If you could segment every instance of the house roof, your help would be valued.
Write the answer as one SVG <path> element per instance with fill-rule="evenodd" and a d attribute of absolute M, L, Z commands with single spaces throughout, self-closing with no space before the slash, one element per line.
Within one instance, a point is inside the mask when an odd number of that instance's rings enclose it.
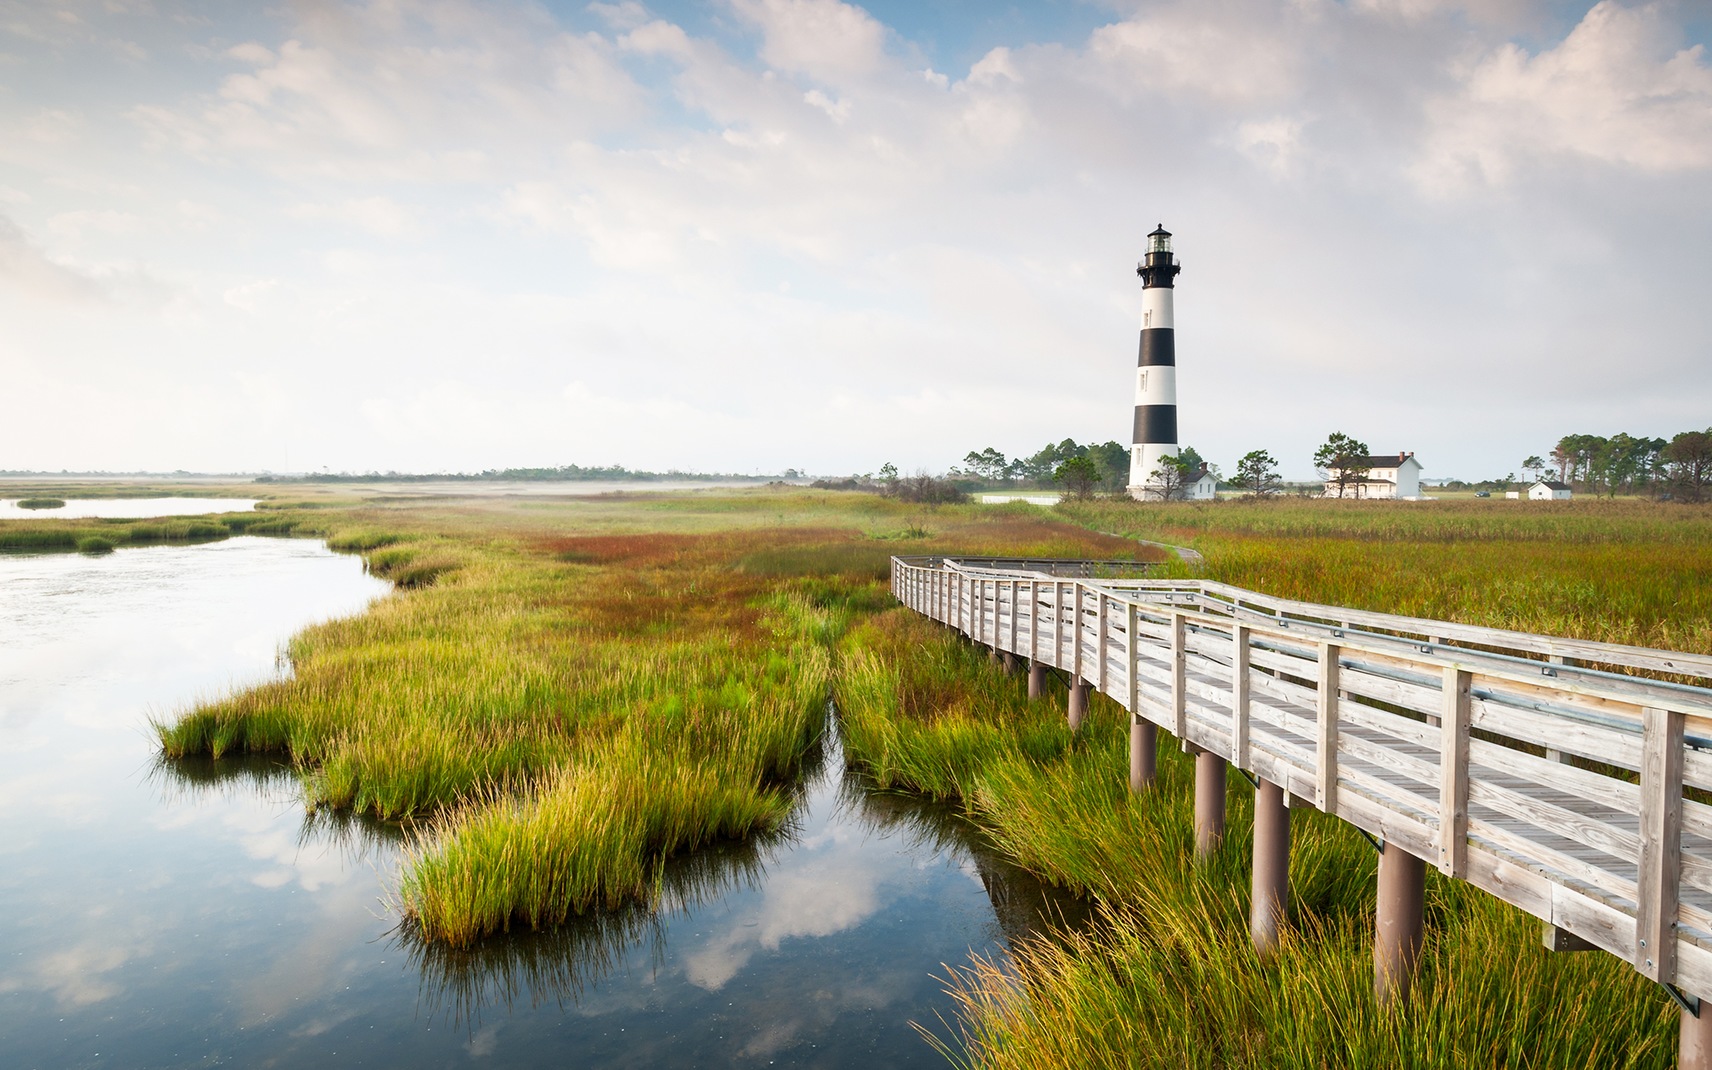
<path fill-rule="evenodd" d="M 1414 459 L 1414 453 L 1401 453 L 1397 455 L 1372 456 L 1351 458 L 1349 467 L 1358 468 L 1374 469 L 1397 468 L 1407 461 Z"/>
<path fill-rule="evenodd" d="M 1571 490 L 1570 486 L 1564 483 L 1556 481 L 1542 481 L 1535 482 L 1534 486 L 1542 486 L 1554 491 L 1563 490 Z"/>

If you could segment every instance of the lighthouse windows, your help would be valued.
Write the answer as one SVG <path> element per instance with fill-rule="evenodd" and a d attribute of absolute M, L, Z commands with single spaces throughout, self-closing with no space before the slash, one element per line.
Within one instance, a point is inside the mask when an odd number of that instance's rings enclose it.
<path fill-rule="evenodd" d="M 1143 327 L 1146 328 L 1151 326 L 1152 310 L 1144 310 Z"/>

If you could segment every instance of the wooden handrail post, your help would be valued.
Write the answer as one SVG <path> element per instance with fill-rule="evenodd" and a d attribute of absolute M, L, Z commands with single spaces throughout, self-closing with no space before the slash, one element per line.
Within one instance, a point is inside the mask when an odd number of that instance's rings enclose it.
<path fill-rule="evenodd" d="M 1316 806 L 1325 813 L 1335 813 L 1337 790 L 1337 727 L 1339 692 L 1339 660 L 1342 649 L 1336 644 L 1322 643 L 1319 647 L 1319 668 L 1316 713 Z"/>
<path fill-rule="evenodd" d="M 1676 982 L 1677 921 L 1681 851 L 1681 840 L 1684 715 L 1682 711 L 1645 707 L 1642 711 L 1642 743 L 1640 821 L 1641 845 L 1637 902 L 1635 967 L 1645 978 L 1662 983 Z"/>
<path fill-rule="evenodd" d="M 1021 582 L 1013 579 L 1010 583 L 1010 602 L 1011 608 L 1009 638 L 1009 649 L 1013 654 L 1017 651 L 1018 639 Z"/>
<path fill-rule="evenodd" d="M 1180 744 L 1187 743 L 1186 676 L 1186 626 L 1185 613 L 1172 609 L 1170 619 L 1170 696 L 1173 730 Z"/>
<path fill-rule="evenodd" d="M 1257 952 L 1265 959 L 1276 951 L 1285 922 L 1288 900 L 1288 875 L 1290 840 L 1288 796 L 1281 786 L 1263 779 L 1259 783 L 1255 794 L 1252 868 L 1251 937 Z"/>
<path fill-rule="evenodd" d="M 1073 632 L 1072 679 L 1079 683 L 1083 677 L 1083 644 L 1082 639 L 1084 600 L 1084 587 L 1079 581 L 1075 584 L 1074 601 L 1075 625 Z"/>
<path fill-rule="evenodd" d="M 1251 658 L 1251 630 L 1247 625 L 1233 624 L 1232 677 L 1232 707 L 1233 719 L 1232 760 L 1242 770 L 1250 767 L 1250 718 L 1251 696 L 1250 676 Z"/>
<path fill-rule="evenodd" d="M 1053 647 L 1050 665 L 1061 666 L 1063 661 L 1064 608 L 1063 582 L 1055 580 L 1053 584 L 1054 596 Z"/>
<path fill-rule="evenodd" d="M 1039 659 L 1039 625 L 1040 585 L 1038 580 L 1030 580 L 1030 634 L 1029 659 L 1031 667 Z"/>
<path fill-rule="evenodd" d="M 1099 618 L 1097 642 L 1099 653 L 1097 685 L 1102 694 L 1107 691 L 1108 678 L 1109 653 L 1107 648 L 1108 640 L 1108 615 L 1109 611 L 1107 594 L 1101 593 L 1098 599 Z"/>
<path fill-rule="evenodd" d="M 1459 879 L 1465 878 L 1467 867 L 1469 767 L 1472 673 L 1452 667 L 1445 667 L 1442 678 L 1439 831 L 1439 853 L 1438 868 L 1444 873 Z"/>
<path fill-rule="evenodd" d="M 1130 787 L 1132 792 L 1141 792 L 1155 781 L 1157 758 L 1157 727 L 1142 715 L 1137 667 L 1138 649 L 1138 617 L 1136 604 L 1130 603 L 1125 606 L 1127 611 L 1126 646 L 1126 665 L 1128 705 L 1131 715 L 1130 750 Z"/>

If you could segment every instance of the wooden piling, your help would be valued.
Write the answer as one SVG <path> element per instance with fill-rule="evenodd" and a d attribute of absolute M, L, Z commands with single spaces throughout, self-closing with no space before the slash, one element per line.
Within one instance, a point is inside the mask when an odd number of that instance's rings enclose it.
<path fill-rule="evenodd" d="M 1701 1003 L 1698 1014 L 1685 1009 L 1680 1012 L 1678 1069 L 1683 1070 L 1712 1070 L 1712 1004 Z"/>
<path fill-rule="evenodd" d="M 1067 714 L 1067 720 L 1068 726 L 1072 732 L 1078 731 L 1085 716 L 1088 698 L 1089 686 L 1086 681 L 1077 678 L 1072 685 L 1069 694 Z"/>
<path fill-rule="evenodd" d="M 1263 958 L 1272 954 L 1278 947 L 1287 912 L 1290 833 L 1288 796 L 1282 787 L 1264 779 L 1259 782 L 1255 797 L 1251 914 L 1250 923 L 1252 940 L 1257 951 Z"/>
<path fill-rule="evenodd" d="M 1197 858 L 1205 858 L 1214 852 L 1224 836 L 1226 820 L 1226 792 L 1227 764 L 1224 758 L 1215 752 L 1197 747 L 1195 753 L 1195 854 Z"/>
<path fill-rule="evenodd" d="M 1423 938 L 1425 863 L 1393 842 L 1385 844 L 1380 854 L 1374 954 L 1375 970 L 1375 992 L 1381 1005 L 1392 1006 L 1407 1002 Z"/>
<path fill-rule="evenodd" d="M 1031 659 L 1029 663 L 1027 696 L 1030 702 L 1037 701 L 1043 697 L 1045 690 L 1046 665 L 1038 660 Z"/>
<path fill-rule="evenodd" d="M 1157 727 L 1138 713 L 1133 713 L 1130 737 L 1130 788 L 1132 792 L 1140 792 L 1152 785 L 1156 776 L 1157 752 Z"/>

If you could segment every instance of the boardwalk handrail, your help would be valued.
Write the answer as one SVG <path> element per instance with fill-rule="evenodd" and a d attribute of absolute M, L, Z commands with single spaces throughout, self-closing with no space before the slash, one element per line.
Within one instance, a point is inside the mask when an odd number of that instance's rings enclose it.
<path fill-rule="evenodd" d="M 1132 713 L 1132 750 L 1158 727 L 1174 734 L 1186 750 L 1211 754 L 1413 856 L 1504 899 L 1561 931 L 1627 960 L 1648 979 L 1712 998 L 1712 804 L 1712 669 L 1712 657 L 1538 635 L 1293 601 L 1208 581 L 1115 577 L 1067 576 L 1071 562 L 941 557 L 893 557 L 892 590 L 901 602 L 999 652 L 1065 671 L 1075 687 L 1095 687 Z"/>

